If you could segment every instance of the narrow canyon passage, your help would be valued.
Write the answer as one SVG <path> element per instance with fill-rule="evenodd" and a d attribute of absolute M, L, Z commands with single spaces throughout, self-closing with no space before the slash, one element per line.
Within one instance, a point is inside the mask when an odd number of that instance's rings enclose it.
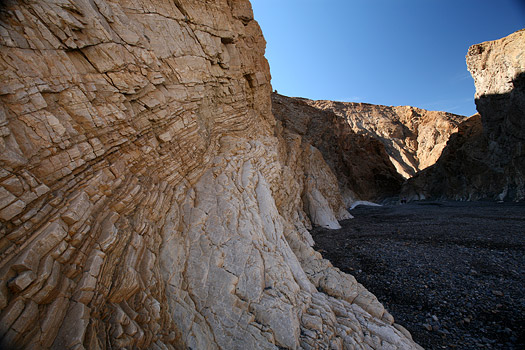
<path fill-rule="evenodd" d="M 382 302 L 400 324 L 404 325 L 411 333 L 415 341 L 427 349 L 522 349 L 525 344 L 525 296 L 522 289 L 525 284 L 525 229 L 525 203 L 461 202 L 418 202 L 405 205 L 374 207 L 359 206 L 350 212 L 356 218 L 342 222 L 343 229 L 338 230 L 314 229 L 313 234 L 317 249 L 337 267 L 344 271 L 352 274 Z"/>

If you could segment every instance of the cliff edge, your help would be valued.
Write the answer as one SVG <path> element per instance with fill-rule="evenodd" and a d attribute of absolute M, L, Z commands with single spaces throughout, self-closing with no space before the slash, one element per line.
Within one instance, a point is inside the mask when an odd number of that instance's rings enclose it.
<path fill-rule="evenodd" d="M 436 164 L 418 174 L 404 186 L 403 193 L 413 198 L 449 198 L 459 200 L 477 200 L 482 199 L 505 200 L 521 200 L 525 199 L 525 38 L 525 29 L 501 39 L 470 46 L 466 59 L 468 68 L 474 79 L 476 87 L 476 105 L 479 113 L 460 125 L 458 133 L 453 135 Z"/>
<path fill-rule="evenodd" d="M 356 199 L 375 200 L 398 195 L 404 179 L 395 169 L 382 143 L 375 138 L 365 134 L 355 132 L 346 119 L 341 117 L 329 109 L 323 109 L 312 105 L 314 101 L 301 98 L 286 97 L 275 93 L 272 96 L 272 111 L 277 120 L 282 123 L 285 129 L 302 136 L 305 141 L 319 149 L 323 157 L 333 173 L 337 175 L 338 192 L 342 194 L 346 208 L 350 207 Z"/>

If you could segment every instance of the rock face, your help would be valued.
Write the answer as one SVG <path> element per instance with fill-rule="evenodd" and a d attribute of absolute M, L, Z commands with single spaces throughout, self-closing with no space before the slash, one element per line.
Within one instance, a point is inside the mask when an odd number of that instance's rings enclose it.
<path fill-rule="evenodd" d="M 524 85 L 525 63 L 525 30 L 521 30 L 502 39 L 470 46 L 466 59 L 468 68 L 474 80 L 476 88 L 475 96 L 477 109 L 481 116 L 485 133 L 489 141 L 494 142 L 504 147 L 511 143 L 522 142 L 525 138 L 525 89 Z"/>
<path fill-rule="evenodd" d="M 383 144 L 375 138 L 354 132 L 348 122 L 330 110 L 313 107 L 314 101 L 298 98 L 285 97 L 274 93 L 272 97 L 273 112 L 275 116 L 282 124 L 286 131 L 303 136 L 302 140 L 308 145 L 314 145 L 322 154 L 333 173 L 337 174 L 337 178 L 340 189 L 337 193 L 342 193 L 346 207 L 349 207 L 356 198 L 369 200 L 396 195 L 399 193 L 403 179 L 398 173 L 390 161 Z M 302 146 L 303 150 L 309 146 Z"/>
<path fill-rule="evenodd" d="M 524 200 L 525 194 L 525 31 L 523 30 L 499 40 L 478 44 L 470 47 L 466 58 L 468 67 L 474 79 L 476 87 L 476 104 L 479 114 L 469 119 L 460 126 L 458 134 L 452 136 L 436 165 L 419 174 L 404 187 L 403 192 L 414 198 L 443 197 L 461 200 L 493 199 L 498 200 Z"/>
<path fill-rule="evenodd" d="M 1 9 L 0 165 L 0 342 L 3 347 L 35 349 L 317 349 L 419 349 L 410 336 L 352 276 L 341 273 L 311 248 L 312 240 L 306 228 L 313 222 L 329 226 L 345 215 L 335 176 L 314 145 L 307 146 L 306 137 L 283 129 L 271 114 L 270 75 L 264 55 L 265 43 L 248 1 L 144 0 L 31 0 L 4 2 Z"/>
<path fill-rule="evenodd" d="M 451 134 L 457 131 L 458 124 L 467 118 L 466 117 L 444 112 L 430 111 L 408 106 L 401 106 L 395 107 L 360 103 L 325 101 L 324 100 L 316 101 L 307 100 L 307 103 L 317 108 L 332 111 L 345 120 L 356 133 L 377 139 L 383 144 L 392 162 L 397 170 L 405 179 L 413 176 L 417 172 L 426 168 L 437 161 Z"/>

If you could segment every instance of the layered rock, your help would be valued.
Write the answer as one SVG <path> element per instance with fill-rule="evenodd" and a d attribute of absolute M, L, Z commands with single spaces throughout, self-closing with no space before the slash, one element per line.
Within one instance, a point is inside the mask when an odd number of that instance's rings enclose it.
<path fill-rule="evenodd" d="M 392 162 L 398 171 L 405 179 L 411 177 L 420 171 L 434 164 L 440 156 L 451 134 L 457 131 L 458 124 L 462 122 L 466 117 L 445 112 L 431 111 L 409 106 L 399 106 L 395 107 L 362 103 L 324 101 L 326 100 L 315 101 L 305 100 L 311 105 L 320 109 L 332 111 L 345 120 L 356 133 L 377 139 L 383 144 Z"/>
<path fill-rule="evenodd" d="M 0 337 L 2 346 L 32 349 L 97 349 L 120 348 L 153 349 L 323 349 L 415 349 L 419 348 L 373 296 L 350 276 L 340 272 L 311 248 L 312 240 L 306 228 L 314 221 L 331 226 L 334 217 L 345 217 L 334 174 L 314 145 L 306 145 L 303 135 L 284 130 L 271 114 L 270 75 L 264 52 L 265 43 L 248 1 L 49 0 L 45 1 L 4 2 L 1 11 L 0 163 Z"/>
<path fill-rule="evenodd" d="M 524 85 L 525 63 L 524 53 L 525 49 L 525 29 L 517 32 L 499 40 L 486 42 L 471 46 L 466 57 L 467 66 L 474 80 L 476 88 L 475 99 L 477 109 L 481 116 L 485 133 L 489 141 L 494 142 L 504 147 L 513 143 L 522 142 L 525 138 L 525 89 Z"/>
<path fill-rule="evenodd" d="M 453 136 L 436 165 L 424 171 L 409 182 L 402 191 L 413 198 L 442 197 L 463 200 L 491 199 L 498 200 L 521 200 L 525 198 L 525 61 L 524 57 L 525 47 L 525 31 L 523 30 L 498 40 L 470 46 L 466 59 L 468 68 L 474 79 L 476 87 L 476 104 L 479 114 L 463 123 L 458 134 Z"/>
<path fill-rule="evenodd" d="M 313 145 L 319 149 L 333 173 L 337 175 L 339 186 L 337 193 L 342 193 L 346 207 L 350 207 L 353 201 L 360 199 L 372 200 L 395 195 L 399 193 L 403 179 L 397 172 L 391 162 L 381 142 L 372 137 L 354 132 L 351 126 L 347 121 L 328 109 L 325 110 L 311 106 L 316 103 L 307 99 L 286 97 L 273 93 L 272 98 L 274 115 L 282 124 L 285 130 L 302 136 L 303 142 Z M 301 148 L 306 149 L 308 145 Z"/>

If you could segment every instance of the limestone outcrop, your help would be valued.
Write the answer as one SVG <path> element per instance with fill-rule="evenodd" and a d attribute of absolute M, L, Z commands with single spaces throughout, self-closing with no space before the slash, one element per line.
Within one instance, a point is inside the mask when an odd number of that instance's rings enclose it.
<path fill-rule="evenodd" d="M 363 103 L 341 102 L 321 100 L 317 101 L 304 100 L 309 104 L 317 108 L 332 111 L 347 122 L 355 133 L 377 139 L 383 144 L 392 162 L 397 170 L 405 179 L 411 177 L 420 171 L 434 164 L 440 156 L 451 134 L 456 132 L 459 124 L 466 119 L 466 117 L 445 112 L 431 111 L 409 106 L 399 106 L 395 107 Z"/>
<path fill-rule="evenodd" d="M 463 123 L 458 134 L 453 135 L 442 156 L 434 166 L 422 172 L 408 182 L 403 189 L 404 193 L 413 198 L 450 198 L 460 200 L 492 199 L 497 200 L 521 200 L 525 199 L 525 53 L 525 31 L 521 30 L 502 39 L 470 46 L 466 59 L 468 68 L 474 79 L 476 87 L 476 105 L 479 113 Z"/>
<path fill-rule="evenodd" d="M 375 200 L 385 197 L 393 196 L 399 193 L 403 179 L 397 172 L 391 162 L 383 144 L 375 138 L 354 132 L 351 126 L 347 121 L 328 109 L 324 110 L 313 106 L 314 102 L 306 99 L 286 97 L 275 93 L 272 96 L 272 109 L 275 116 L 287 131 L 301 136 L 303 141 L 308 145 L 313 145 L 320 151 L 333 173 L 337 175 L 339 189 L 338 193 L 342 193 L 344 202 L 347 208 L 357 199 Z M 309 146 L 302 146 L 303 150 Z"/>
<path fill-rule="evenodd" d="M 271 113 L 271 90 L 269 68 L 264 56 L 265 41 L 247 0 L 148 0 L 30 0 L 3 2 L 0 12 L 0 165 L 0 346 L 27 349 L 392 349 L 421 349 L 375 298 L 351 276 L 340 272 L 311 247 L 313 241 L 307 230 L 312 221 L 331 226 L 335 219 L 348 215 L 341 207 L 342 197 L 336 193 L 336 177 L 314 144 L 305 148 L 305 136 L 283 129 Z"/>

